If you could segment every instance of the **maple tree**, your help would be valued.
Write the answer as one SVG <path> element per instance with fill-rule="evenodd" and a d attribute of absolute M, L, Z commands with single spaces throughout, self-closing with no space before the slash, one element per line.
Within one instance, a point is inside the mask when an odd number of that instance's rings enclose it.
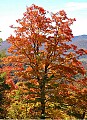
<path fill-rule="evenodd" d="M 2 72 L 2 65 L 3 67 L 2 58 L 5 57 L 6 57 L 6 55 L 5 51 L 0 51 L 0 119 L 6 118 L 7 110 L 7 106 L 9 105 L 9 101 L 7 97 L 6 96 L 7 91 L 10 89 L 9 85 L 5 83 L 5 79 L 6 73 Z M 1 38 L 0 41 L 1 42 L 2 42 Z"/>
<path fill-rule="evenodd" d="M 73 87 L 73 81 L 76 81 L 75 80 L 74 76 L 79 73 L 83 75 L 85 74 L 85 70 L 82 66 L 81 62 L 78 59 L 78 57 L 84 54 L 87 54 L 87 50 L 80 49 L 78 50 L 76 46 L 72 44 L 68 44 L 68 42 L 70 42 L 73 37 L 72 30 L 70 29 L 70 25 L 72 25 L 75 20 L 75 19 L 68 18 L 67 15 L 64 10 L 54 13 L 45 10 L 41 7 L 37 6 L 33 4 L 33 5 L 29 7 L 28 6 L 26 12 L 22 15 L 24 15 L 22 19 L 18 19 L 17 22 L 19 25 L 18 27 L 12 26 L 14 25 L 9 26 L 14 29 L 15 29 L 15 36 L 11 35 L 7 40 L 11 45 L 11 46 L 8 50 L 11 54 L 12 55 L 4 59 L 5 64 L 9 65 L 11 62 L 11 66 L 7 68 L 7 65 L 6 67 L 8 74 L 7 78 L 7 82 L 8 82 L 10 78 L 11 80 L 10 71 L 14 71 L 14 76 L 12 76 L 12 78 L 16 76 L 19 77 L 20 80 L 24 81 L 26 86 L 28 86 L 29 89 L 27 97 L 27 101 L 30 102 L 39 102 L 40 104 L 40 109 L 37 111 L 40 111 L 41 115 L 40 117 L 44 120 L 47 115 L 49 116 L 49 113 L 46 113 L 46 108 L 47 110 L 50 106 L 50 102 L 53 103 L 60 103 L 64 102 L 65 97 L 69 96 L 70 85 L 72 85 Z M 72 88 L 76 91 L 75 87 Z M 61 95 L 61 101 L 59 98 Z"/>
<path fill-rule="evenodd" d="M 30 118 L 28 119 L 32 118 L 30 119 L 36 118 L 37 114 L 35 112 L 34 108 L 38 106 L 38 102 L 36 105 L 36 103 L 32 103 L 27 101 L 28 99 L 28 94 L 27 94 L 29 89 L 27 88 L 23 82 L 19 82 L 17 83 L 18 89 L 12 90 L 8 95 L 10 99 L 10 107 L 8 109 L 8 118 L 15 119 L 13 118 L 21 119 Z"/>
<path fill-rule="evenodd" d="M 7 91 L 11 88 L 8 86 L 9 85 L 5 83 L 5 73 L 1 73 L 3 74 L 0 74 L 0 119 L 6 118 L 7 110 L 7 106 L 9 105 L 9 101 L 7 97 L 6 96 Z"/>
<path fill-rule="evenodd" d="M 0 44 L 2 42 L 2 38 L 0 38 Z M 0 32 L 1 32 L 1 31 L 0 30 Z"/>
<path fill-rule="evenodd" d="M 71 101 L 73 102 L 71 103 L 75 105 L 73 106 L 72 109 L 76 115 L 78 112 L 78 116 L 76 116 L 80 119 L 85 119 L 87 107 L 87 78 L 83 78 L 82 80 L 81 78 L 76 81 L 78 82 L 74 84 L 77 86 L 76 90 L 72 91 L 74 92 L 74 94 Z"/>

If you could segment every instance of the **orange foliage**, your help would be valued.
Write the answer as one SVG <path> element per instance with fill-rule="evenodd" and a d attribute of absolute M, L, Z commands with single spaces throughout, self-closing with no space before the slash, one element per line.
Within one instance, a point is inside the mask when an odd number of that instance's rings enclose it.
<path fill-rule="evenodd" d="M 57 92 L 59 88 L 54 85 L 57 84 L 61 84 L 62 83 L 66 85 L 67 84 L 72 84 L 72 85 L 67 87 L 67 89 L 66 93 L 64 93 L 64 90 L 66 90 L 61 87 L 60 86 L 60 90 L 62 89 L 63 91 L 59 91 L 59 95 L 63 94 L 69 95 L 68 89 L 71 89 L 77 92 L 77 88 L 73 86 L 72 82 L 73 81 L 75 81 L 74 76 L 79 73 L 83 75 L 85 74 L 85 70 L 82 66 L 81 62 L 79 62 L 78 58 L 80 55 L 87 54 L 87 50 L 80 49 L 78 50 L 76 46 L 71 44 L 67 44 L 73 37 L 72 30 L 70 29 L 70 25 L 72 25 L 75 20 L 75 19 L 68 18 L 67 15 L 64 10 L 60 11 L 56 13 L 53 13 L 45 10 L 41 7 L 35 6 L 37 5 L 32 5 L 31 7 L 27 7 L 27 9 L 22 19 L 18 19 L 17 22 L 20 25 L 17 27 L 11 26 L 11 28 L 15 29 L 15 36 L 11 35 L 7 40 L 7 41 L 12 44 L 8 51 L 13 55 L 11 55 L 4 59 L 4 61 L 7 65 L 12 62 L 12 67 L 18 77 L 25 81 L 25 80 L 31 82 L 29 83 L 36 84 L 38 87 L 38 92 L 37 92 L 36 88 L 32 87 L 32 90 L 30 87 L 30 91 L 34 92 L 34 91 L 38 93 L 37 96 L 35 94 L 35 97 L 40 97 L 41 99 L 45 101 L 45 90 L 49 95 L 52 91 L 52 93 L 54 97 L 57 89 Z M 12 81 L 10 81 L 12 86 L 14 86 Z M 68 51 L 70 50 L 74 50 L 72 52 Z M 9 67 L 10 72 L 12 68 Z M 51 94 L 49 97 L 51 98 Z M 63 87 L 66 88 L 66 86 Z"/>

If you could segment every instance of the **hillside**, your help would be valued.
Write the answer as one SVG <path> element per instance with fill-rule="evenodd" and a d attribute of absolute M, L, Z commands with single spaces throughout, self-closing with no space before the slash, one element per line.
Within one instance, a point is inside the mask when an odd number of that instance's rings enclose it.
<path fill-rule="evenodd" d="M 72 43 L 78 46 L 78 48 L 82 48 L 87 49 L 87 35 L 78 35 L 80 36 L 76 36 L 72 39 Z M 11 46 L 7 41 L 3 41 L 1 44 L 0 48 L 0 52 L 2 50 L 6 50 L 7 52 L 7 49 Z"/>
<path fill-rule="evenodd" d="M 6 50 L 7 52 L 7 49 L 12 45 L 10 44 L 6 41 L 3 41 L 0 46 L 0 52 L 2 50 Z"/>
<path fill-rule="evenodd" d="M 77 45 L 79 49 L 80 48 L 87 49 L 87 35 L 78 35 L 80 36 L 75 36 L 72 40 L 73 44 Z"/>

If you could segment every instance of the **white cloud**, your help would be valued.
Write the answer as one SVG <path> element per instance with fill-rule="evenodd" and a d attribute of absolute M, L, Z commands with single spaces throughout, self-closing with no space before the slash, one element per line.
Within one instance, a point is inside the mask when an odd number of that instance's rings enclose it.
<path fill-rule="evenodd" d="M 76 22 L 74 22 L 74 23 L 71 28 L 72 28 L 72 30 L 74 35 L 87 34 L 87 23 L 86 25 L 87 21 L 87 2 L 67 2 L 62 5 L 57 5 L 53 6 L 53 4 L 51 7 L 51 4 L 48 8 L 48 10 L 55 12 L 56 12 L 63 9 L 65 10 L 68 16 L 69 17 L 74 18 L 74 17 L 76 18 Z M 10 25 L 15 24 L 16 24 L 15 20 L 19 18 L 22 18 L 23 10 L 18 11 L 18 8 L 17 11 L 15 9 L 13 14 L 13 10 L 12 12 L 8 12 L 5 14 L 4 15 L 1 11 L 0 15 L 0 17 L 1 15 L 0 20 L 1 25 L 0 23 L 0 30 L 3 32 L 0 32 L 0 37 L 2 37 L 4 41 L 9 36 L 11 35 L 9 34 L 13 34 L 13 29 L 9 28 Z"/>
<path fill-rule="evenodd" d="M 71 27 L 72 31 L 74 35 L 78 35 L 87 34 L 87 24 L 85 24 L 86 22 L 87 21 L 82 19 L 80 20 L 76 20 L 78 21 L 74 23 Z"/>
<path fill-rule="evenodd" d="M 87 2 L 78 2 L 80 3 L 76 2 L 70 2 L 66 3 L 66 9 L 71 11 L 80 10 L 87 9 Z"/>
<path fill-rule="evenodd" d="M 11 34 L 13 33 L 13 28 L 12 30 L 9 26 L 17 22 L 15 22 L 16 20 L 15 16 L 11 16 L 13 17 L 11 19 L 9 15 L 7 16 L 2 16 L 0 20 L 1 25 L 0 23 L 0 30 L 3 32 L 0 32 L 0 38 L 3 38 L 1 39 L 6 40 L 10 35 Z"/>
<path fill-rule="evenodd" d="M 76 35 L 87 34 L 87 23 L 86 25 L 87 19 L 87 2 L 69 2 L 65 4 L 65 10 L 69 17 L 74 18 L 72 17 L 76 18 L 76 22 L 74 22 L 74 23 L 71 27 L 73 34 Z"/>
<path fill-rule="evenodd" d="M 6 40 L 10 35 L 11 34 L 15 33 L 13 31 L 15 30 L 9 27 L 9 26 L 13 25 L 16 26 L 17 25 L 16 21 L 18 18 L 22 18 L 22 14 L 17 13 L 19 14 L 14 13 L 16 14 L 11 14 L 1 15 L 0 24 L 1 22 L 0 27 L 0 31 L 3 31 L 1 32 L 0 33 L 0 38 L 2 38 L 4 40 Z"/>

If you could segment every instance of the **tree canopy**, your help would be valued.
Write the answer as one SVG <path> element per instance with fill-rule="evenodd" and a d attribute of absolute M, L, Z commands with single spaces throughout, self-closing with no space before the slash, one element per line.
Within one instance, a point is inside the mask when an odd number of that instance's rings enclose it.
<path fill-rule="evenodd" d="M 76 83 L 75 75 L 79 73 L 83 75 L 83 77 L 85 73 L 85 69 L 83 68 L 81 63 L 78 58 L 82 55 L 87 53 L 87 51 L 82 49 L 77 49 L 77 46 L 73 45 L 74 44 L 69 44 L 73 37 L 72 31 L 70 27 L 73 23 L 75 19 L 68 18 L 66 13 L 64 10 L 54 13 L 44 10 L 44 8 L 37 6 L 33 4 L 32 6 L 28 7 L 27 7 L 26 11 L 23 15 L 23 19 L 18 19 L 17 22 L 20 25 L 16 27 L 12 25 L 10 27 L 14 29 L 15 35 L 11 35 L 7 40 L 11 45 L 11 46 L 8 50 L 11 54 L 11 56 L 9 56 L 4 59 L 5 63 L 5 64 L 9 65 L 11 62 L 11 66 L 7 67 L 4 68 L 4 72 L 6 69 L 8 74 L 7 79 L 7 83 L 16 76 L 25 83 L 26 86 L 28 86 L 27 101 L 30 102 L 38 103 L 40 104 L 39 108 L 41 109 L 36 109 L 40 114 L 40 118 L 44 119 L 47 116 L 51 116 L 49 115 L 53 113 L 48 112 L 48 108 L 51 108 L 50 103 L 55 103 L 55 107 L 56 106 L 60 104 L 63 105 L 65 102 L 65 104 L 69 104 L 68 101 L 69 96 L 72 94 L 72 91 L 76 92 L 75 91 L 79 90 L 79 89 L 78 85 L 74 84 Z M 14 76 L 9 75 L 10 71 L 14 71 Z M 83 82 L 87 83 L 87 79 L 84 79 Z M 68 97 L 67 100 L 65 98 Z"/>

